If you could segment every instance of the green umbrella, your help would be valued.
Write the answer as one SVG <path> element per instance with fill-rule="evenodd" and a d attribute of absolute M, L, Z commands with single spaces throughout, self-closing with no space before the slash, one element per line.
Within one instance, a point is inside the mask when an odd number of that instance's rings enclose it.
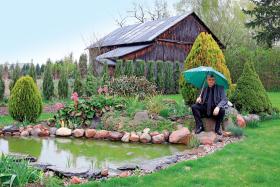
<path fill-rule="evenodd" d="M 184 77 L 187 82 L 200 89 L 204 87 L 207 75 L 212 75 L 216 78 L 215 79 L 216 84 L 222 86 L 226 89 L 230 88 L 227 80 L 225 76 L 221 73 L 215 70 L 211 67 L 200 66 L 200 67 L 195 68 L 187 70 L 188 71 L 183 72 Z"/>

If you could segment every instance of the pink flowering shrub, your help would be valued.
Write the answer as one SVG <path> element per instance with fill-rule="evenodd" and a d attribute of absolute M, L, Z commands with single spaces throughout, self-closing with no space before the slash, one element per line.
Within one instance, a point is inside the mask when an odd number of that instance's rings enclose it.
<path fill-rule="evenodd" d="M 57 111 L 60 110 L 64 108 L 64 104 L 62 103 L 57 103 L 54 105 L 54 109 Z"/>

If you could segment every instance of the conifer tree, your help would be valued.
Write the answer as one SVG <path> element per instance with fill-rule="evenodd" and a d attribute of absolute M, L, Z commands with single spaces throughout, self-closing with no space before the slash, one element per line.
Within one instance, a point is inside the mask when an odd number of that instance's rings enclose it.
<path fill-rule="evenodd" d="M 29 73 L 29 75 L 34 81 L 36 84 L 36 78 L 37 80 L 36 76 L 36 72 L 34 64 L 32 63 L 29 69 L 28 75 Z"/>
<path fill-rule="evenodd" d="M 104 62 L 102 73 L 102 80 L 101 78 L 102 82 L 101 84 L 103 85 L 103 86 L 108 84 L 110 80 L 109 72 L 108 67 L 109 66 L 105 63 Z"/>
<path fill-rule="evenodd" d="M 3 81 L 2 71 L 0 74 L 0 101 L 2 101 L 4 97 L 5 88 L 4 79 Z"/>
<path fill-rule="evenodd" d="M 124 75 L 129 76 L 133 76 L 134 74 L 134 68 L 133 61 L 132 60 L 128 60 L 123 63 L 124 65 Z"/>
<path fill-rule="evenodd" d="M 68 94 L 68 78 L 66 72 L 67 71 L 63 69 L 61 73 L 61 75 L 60 79 L 58 83 L 58 94 L 60 98 L 67 98 Z"/>
<path fill-rule="evenodd" d="M 252 63 L 248 62 L 247 61 L 244 66 L 243 72 L 239 79 L 238 79 L 236 88 L 235 92 L 234 92 L 231 100 L 235 105 L 237 109 L 243 112 L 256 113 L 266 112 L 270 113 L 272 110 L 272 106 L 268 96 L 264 87 L 259 77 L 254 68 Z"/>
<path fill-rule="evenodd" d="M 211 35 L 204 32 L 203 32 L 198 35 L 198 36 L 195 41 L 191 50 L 186 59 L 184 66 L 184 70 L 189 70 L 187 69 L 195 68 L 201 66 L 209 66 L 222 73 L 227 79 L 231 89 L 231 80 L 230 73 L 226 65 L 224 56 L 222 51 L 219 47 L 219 46 L 216 42 Z M 190 105 L 194 103 L 198 94 L 198 90 L 186 82 L 181 73 L 180 78 L 180 90 L 186 104 Z"/>
<path fill-rule="evenodd" d="M 134 64 L 135 75 L 136 77 L 140 77 L 144 76 L 145 72 L 145 61 L 143 60 L 136 60 Z"/>
<path fill-rule="evenodd" d="M 48 64 L 44 69 L 43 86 L 43 95 L 46 100 L 50 100 L 54 95 L 54 86 L 52 74 L 51 64 Z"/>
<path fill-rule="evenodd" d="M 78 70 L 75 74 L 74 86 L 73 91 L 78 93 L 79 96 L 82 96 L 84 91 L 83 86 L 83 84 L 81 80 L 81 76 L 79 71 Z"/>
<path fill-rule="evenodd" d="M 146 71 L 147 69 L 146 73 L 146 77 L 149 82 L 155 83 L 156 81 L 156 62 L 154 61 L 148 61 L 146 64 Z"/>
<path fill-rule="evenodd" d="M 123 74 L 123 60 L 117 60 L 115 68 L 115 76 L 116 78 L 122 76 Z"/>
<path fill-rule="evenodd" d="M 99 83 L 97 78 L 95 77 L 94 76 L 91 69 L 89 69 L 86 79 L 85 88 L 85 92 L 86 96 L 90 97 L 91 96 L 97 94 L 97 91 L 99 87 Z"/>
<path fill-rule="evenodd" d="M 84 53 L 80 55 L 79 61 L 78 65 L 81 77 L 84 78 L 86 76 L 87 72 L 87 54 Z"/>
<path fill-rule="evenodd" d="M 16 65 L 12 72 L 12 79 L 9 86 L 10 91 L 12 91 L 13 88 L 16 82 L 20 77 L 21 76 L 21 72 L 20 68 L 18 64 L 16 64 Z"/>

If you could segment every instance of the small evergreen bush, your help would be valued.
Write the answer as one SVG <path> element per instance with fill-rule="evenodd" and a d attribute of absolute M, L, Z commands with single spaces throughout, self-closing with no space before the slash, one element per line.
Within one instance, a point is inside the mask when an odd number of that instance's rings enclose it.
<path fill-rule="evenodd" d="M 58 92 L 59 98 L 67 98 L 68 94 L 68 79 L 66 73 L 66 72 L 64 69 L 61 74 L 60 81 L 59 79 L 58 86 Z"/>
<path fill-rule="evenodd" d="M 86 78 L 85 87 L 85 92 L 86 96 L 91 97 L 89 96 L 96 95 L 97 93 L 97 92 L 99 85 L 98 79 L 95 77 L 93 75 L 91 71 L 89 71 Z"/>
<path fill-rule="evenodd" d="M 74 89 L 73 87 L 73 92 L 77 92 L 79 96 L 82 96 L 84 91 L 83 84 L 81 78 L 80 72 L 78 70 L 75 75 L 74 86 L 73 84 Z"/>
<path fill-rule="evenodd" d="M 136 60 L 135 64 L 134 62 L 135 76 L 140 77 L 145 75 L 145 61 L 143 60 Z"/>
<path fill-rule="evenodd" d="M 133 61 L 132 60 L 128 60 L 123 63 L 124 67 L 124 75 L 129 76 L 133 76 L 134 74 L 134 68 Z"/>
<path fill-rule="evenodd" d="M 236 137 L 240 137 L 243 136 L 244 132 L 242 128 L 232 124 L 233 125 L 229 125 L 227 129 L 230 133 L 231 132 L 232 135 Z"/>
<path fill-rule="evenodd" d="M 102 76 L 102 80 L 101 78 L 102 83 L 101 81 L 102 86 L 107 85 L 109 84 L 110 78 L 109 74 L 108 65 L 106 64 L 103 65 Z"/>
<path fill-rule="evenodd" d="M 146 76 L 147 80 L 153 83 L 157 82 L 156 81 L 156 62 L 154 61 L 149 61 L 147 62 L 146 63 Z"/>
<path fill-rule="evenodd" d="M 187 70 L 193 68 L 195 68 L 201 66 L 209 66 L 222 73 L 227 79 L 229 83 L 229 84 L 231 88 L 231 80 L 230 73 L 226 65 L 224 56 L 222 51 L 219 47 L 219 46 L 216 42 L 211 35 L 204 32 L 203 32 L 198 35 L 198 36 L 195 41 L 191 50 L 187 57 L 184 65 L 184 69 Z M 185 103 L 189 105 L 195 103 L 196 98 L 198 94 L 198 90 L 189 84 L 185 81 L 182 75 L 180 75 L 180 90 L 183 97 L 185 101 Z"/>
<path fill-rule="evenodd" d="M 243 111 L 241 112 L 258 113 L 264 112 L 269 113 L 273 112 L 272 111 L 272 105 L 264 88 L 252 64 L 253 63 L 247 62 L 244 66 L 243 72 L 240 78 L 238 79 L 236 89 L 232 97 L 232 101 L 238 110 Z"/>
<path fill-rule="evenodd" d="M 16 83 L 12 91 L 10 96 L 8 105 L 9 107 L 9 112 L 13 119 L 22 122 L 24 121 L 35 122 L 36 120 L 40 115 L 42 111 L 42 99 L 39 91 L 35 83 L 31 77 L 30 76 L 27 76 L 20 78 Z"/>
<path fill-rule="evenodd" d="M 165 71 L 165 66 L 163 61 L 158 61 L 156 62 L 157 66 L 157 76 L 156 80 L 157 88 L 159 92 L 164 93 L 165 91 L 166 76 Z"/>
<path fill-rule="evenodd" d="M 117 60 L 115 68 L 115 77 L 119 77 L 123 75 L 123 60 Z"/>
<path fill-rule="evenodd" d="M 54 86 L 52 74 L 51 65 L 47 65 L 44 69 L 43 86 L 43 95 L 45 99 L 50 100 L 54 95 Z"/>

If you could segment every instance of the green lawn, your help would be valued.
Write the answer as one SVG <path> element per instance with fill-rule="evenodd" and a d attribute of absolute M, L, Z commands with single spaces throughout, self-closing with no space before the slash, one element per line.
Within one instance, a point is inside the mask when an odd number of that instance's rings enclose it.
<path fill-rule="evenodd" d="M 278 107 L 280 110 L 280 92 L 268 92 L 268 95 L 271 101 L 273 106 L 276 107 Z"/>
<path fill-rule="evenodd" d="M 107 186 L 111 187 L 122 186 L 137 186 L 141 187 L 150 186 L 162 187 L 167 186 L 245 186 L 279 186 L 280 180 L 280 120 L 273 120 L 271 121 L 262 122 L 260 127 L 255 129 L 246 129 L 245 133 L 247 138 L 243 141 L 238 143 L 227 145 L 224 149 L 206 157 L 191 161 L 185 161 L 150 175 L 140 177 L 136 176 L 125 178 L 116 178 L 101 182 L 96 182 L 85 184 L 80 186 L 84 187 L 99 186 Z M 190 172 L 185 168 L 190 167 Z"/>

